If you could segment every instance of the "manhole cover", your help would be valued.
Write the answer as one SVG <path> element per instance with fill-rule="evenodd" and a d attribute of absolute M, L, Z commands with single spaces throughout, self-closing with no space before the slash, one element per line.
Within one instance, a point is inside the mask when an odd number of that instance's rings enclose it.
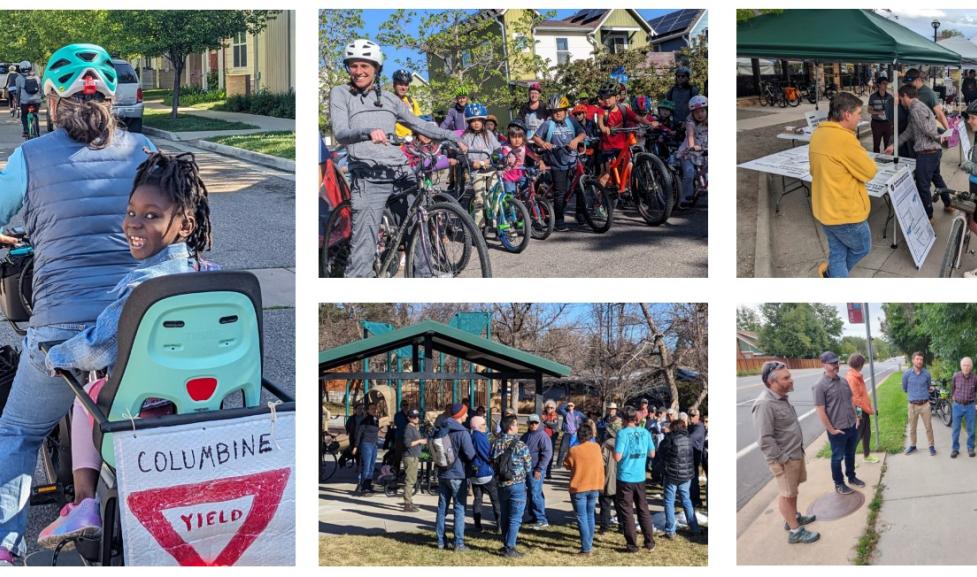
<path fill-rule="evenodd" d="M 809 507 L 806 514 L 810 515 L 814 513 L 819 521 L 828 521 L 838 519 L 847 516 L 859 509 L 865 502 L 865 495 L 861 492 L 855 491 L 849 495 L 841 495 L 835 492 L 828 493 L 817 498 Z"/>

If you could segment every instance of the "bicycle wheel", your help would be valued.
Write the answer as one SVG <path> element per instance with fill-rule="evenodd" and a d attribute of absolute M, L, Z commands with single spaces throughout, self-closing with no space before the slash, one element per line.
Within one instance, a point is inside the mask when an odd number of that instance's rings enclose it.
<path fill-rule="evenodd" d="M 390 497 L 395 497 L 398 492 L 398 484 L 395 482 L 391 482 L 383 484 L 384 492 L 385 496 Z"/>
<path fill-rule="evenodd" d="M 799 91 L 795 89 L 792 93 L 794 98 L 787 98 L 787 104 L 791 107 L 798 107 L 802 99 L 801 95 Z"/>
<path fill-rule="evenodd" d="M 806 98 L 810 104 L 814 104 L 817 102 L 818 96 L 816 87 L 809 87 L 806 92 Z"/>
<path fill-rule="evenodd" d="M 766 106 L 770 105 L 769 97 L 765 89 L 761 89 L 759 96 L 759 102 L 761 106 Z"/>
<path fill-rule="evenodd" d="M 468 213 L 456 203 L 432 203 L 427 207 L 425 219 L 411 231 L 407 250 L 405 276 L 419 276 L 424 273 L 425 264 L 430 275 L 436 277 L 476 277 L 488 278 L 492 276 L 488 249 L 482 236 L 476 229 Z"/>
<path fill-rule="evenodd" d="M 339 468 L 338 458 L 336 453 L 327 451 L 322 457 L 320 462 L 319 477 L 319 482 L 324 483 L 328 482 L 330 478 L 334 475 Z"/>
<path fill-rule="evenodd" d="M 550 236 L 555 227 L 555 214 L 551 203 L 545 199 L 537 196 L 527 205 L 532 223 L 532 238 L 538 240 L 544 240 Z"/>
<path fill-rule="evenodd" d="M 652 226 L 659 226 L 670 218 L 674 205 L 673 187 L 675 186 L 671 173 L 661 159 L 649 153 L 643 153 L 635 156 L 631 185 L 637 199 L 638 212 L 647 223 Z"/>
<path fill-rule="evenodd" d="M 946 247 L 941 265 L 940 274 L 940 278 L 947 278 L 951 277 L 953 270 L 959 267 L 959 261 L 963 244 L 963 240 L 966 233 L 964 220 L 961 218 L 955 218 L 952 224 Z"/>
<path fill-rule="evenodd" d="M 497 236 L 504 249 L 508 252 L 519 254 L 525 250 L 531 238 L 532 223 L 528 209 L 523 202 L 510 196 L 506 196 L 501 201 L 502 205 L 496 227 Z"/>
<path fill-rule="evenodd" d="M 351 235 L 352 227 L 351 204 L 349 200 L 343 200 L 331 213 L 327 221 L 324 231 L 324 242 L 321 253 L 322 278 L 343 278 L 349 263 L 351 252 Z"/>
<path fill-rule="evenodd" d="M 392 212 L 389 208 L 385 208 L 382 216 L 378 235 L 377 258 L 374 263 L 374 271 L 378 278 L 391 278 L 396 276 L 400 268 L 400 259 L 396 257 L 392 259 L 387 271 L 381 271 L 380 268 L 388 257 L 391 251 L 399 251 L 399 246 L 392 246 L 392 241 L 397 229 L 396 220 Z"/>
<path fill-rule="evenodd" d="M 952 409 L 949 400 L 945 399 L 941 399 L 941 416 L 943 424 L 948 427 L 951 426 L 952 420 Z"/>
<path fill-rule="evenodd" d="M 609 192 L 601 187 L 595 177 L 585 176 L 580 179 L 581 194 L 585 204 L 583 212 L 585 220 L 595 233 L 603 233 L 609 230 L 613 222 L 613 204 Z"/>
<path fill-rule="evenodd" d="M 37 114 L 32 112 L 28 114 L 28 139 L 32 139 L 36 138 L 40 136 L 39 130 L 39 126 Z"/>

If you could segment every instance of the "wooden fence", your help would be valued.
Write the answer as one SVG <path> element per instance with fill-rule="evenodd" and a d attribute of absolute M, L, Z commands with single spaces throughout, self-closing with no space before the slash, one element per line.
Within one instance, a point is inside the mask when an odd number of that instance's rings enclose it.
<path fill-rule="evenodd" d="M 741 358 L 737 359 L 737 373 L 759 373 L 766 362 L 771 361 L 779 361 L 783 362 L 791 369 L 821 368 L 823 363 L 818 359 L 786 359 L 769 356 L 761 356 L 763 357 Z"/>

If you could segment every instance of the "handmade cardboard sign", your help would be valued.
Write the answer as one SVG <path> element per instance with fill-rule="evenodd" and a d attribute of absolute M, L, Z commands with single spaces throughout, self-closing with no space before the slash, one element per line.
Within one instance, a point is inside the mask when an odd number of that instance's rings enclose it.
<path fill-rule="evenodd" d="M 266 415 L 115 434 L 114 438 L 125 560 L 127 565 L 182 565 L 186 566 L 267 565 L 293 565 L 295 540 L 294 495 L 294 466 L 295 456 L 294 413 L 279 413 L 274 416 Z"/>

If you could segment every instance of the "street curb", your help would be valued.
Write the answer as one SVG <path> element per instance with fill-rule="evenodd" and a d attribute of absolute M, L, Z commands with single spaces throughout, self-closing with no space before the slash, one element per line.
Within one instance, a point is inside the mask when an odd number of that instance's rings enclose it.
<path fill-rule="evenodd" d="M 230 146 L 205 140 L 194 140 L 194 146 L 224 155 L 233 157 L 280 170 L 295 173 L 295 161 L 266 154 Z"/>
<path fill-rule="evenodd" d="M 761 174 L 758 178 L 756 233 L 754 264 L 754 278 L 772 278 L 772 257 L 770 212 L 769 177 Z"/>
<path fill-rule="evenodd" d="M 179 133 L 171 132 L 147 126 L 143 125 L 143 133 L 150 136 L 154 136 L 162 138 L 173 141 L 184 141 L 180 138 Z"/>

